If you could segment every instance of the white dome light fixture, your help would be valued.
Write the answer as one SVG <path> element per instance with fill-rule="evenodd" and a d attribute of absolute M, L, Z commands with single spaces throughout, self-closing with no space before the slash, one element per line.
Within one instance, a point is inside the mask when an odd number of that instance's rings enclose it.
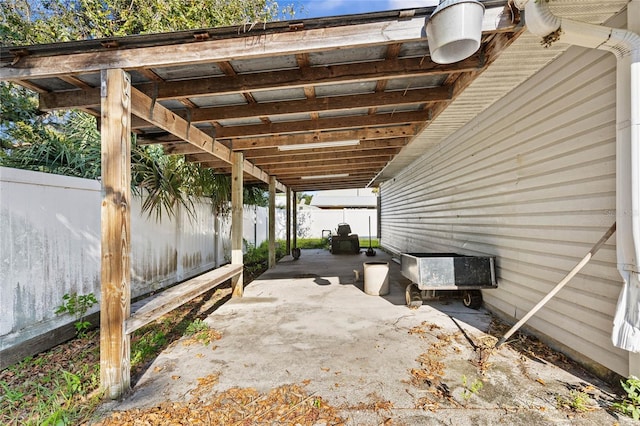
<path fill-rule="evenodd" d="M 476 52 L 480 46 L 484 11 L 484 5 L 477 0 L 443 0 L 437 7 L 427 22 L 426 29 L 430 53 L 432 61 L 441 64 L 448 64 L 460 61 L 467 58 Z"/>

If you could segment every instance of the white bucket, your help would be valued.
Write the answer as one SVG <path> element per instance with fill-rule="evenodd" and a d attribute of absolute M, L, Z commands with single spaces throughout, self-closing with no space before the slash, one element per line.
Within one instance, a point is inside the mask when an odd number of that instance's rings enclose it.
<path fill-rule="evenodd" d="M 389 294 L 389 262 L 364 262 L 364 290 L 366 294 L 378 296 Z"/>

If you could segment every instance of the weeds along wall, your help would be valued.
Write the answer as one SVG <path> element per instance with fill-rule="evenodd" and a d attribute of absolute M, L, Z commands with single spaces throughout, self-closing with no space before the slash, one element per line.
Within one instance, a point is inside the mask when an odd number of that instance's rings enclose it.
<path fill-rule="evenodd" d="M 97 181 L 0 167 L 0 313 L 0 359 L 2 351 L 72 322 L 74 318 L 54 314 L 55 309 L 62 303 L 64 294 L 94 294 L 100 297 L 100 242 L 101 184 Z M 141 197 L 133 196 L 131 212 L 131 278 L 132 297 L 136 297 L 189 278 L 227 262 L 230 257 L 230 217 L 214 217 L 211 206 L 206 200 L 196 203 L 194 219 L 179 209 L 175 217 L 163 216 L 161 222 L 141 211 Z M 245 209 L 244 232 L 246 241 L 259 244 L 266 239 L 267 217 L 266 208 L 249 206 Z M 88 313 L 98 312 L 98 306 L 94 306 Z"/>

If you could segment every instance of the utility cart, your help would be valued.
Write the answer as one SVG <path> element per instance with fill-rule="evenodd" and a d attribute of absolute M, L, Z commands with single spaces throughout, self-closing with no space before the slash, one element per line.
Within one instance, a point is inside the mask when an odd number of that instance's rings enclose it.
<path fill-rule="evenodd" d="M 482 289 L 498 288 L 495 273 L 495 257 L 487 256 L 469 256 L 452 253 L 401 253 L 402 276 L 412 281 L 406 288 L 406 300 L 407 306 L 414 308 L 422 305 L 423 300 L 437 298 L 443 296 L 462 296 L 463 303 L 467 308 L 478 309 L 482 303 Z"/>

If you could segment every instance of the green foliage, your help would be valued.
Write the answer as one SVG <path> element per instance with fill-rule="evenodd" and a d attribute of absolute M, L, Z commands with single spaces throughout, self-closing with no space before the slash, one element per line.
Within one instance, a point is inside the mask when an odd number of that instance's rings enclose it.
<path fill-rule="evenodd" d="M 185 335 L 191 336 L 196 334 L 200 332 L 209 330 L 210 328 L 206 323 L 199 318 L 196 318 L 195 320 L 190 323 L 187 327 L 185 331 Z"/>
<path fill-rule="evenodd" d="M 268 260 L 269 248 L 268 241 L 264 241 L 257 247 L 245 240 L 244 239 L 244 243 L 247 249 L 245 254 L 243 256 L 243 263 L 248 264 L 260 263 Z M 284 256 L 284 243 L 281 241 L 276 241 L 276 258 L 279 259 Z"/>
<path fill-rule="evenodd" d="M 60 314 L 67 313 L 74 316 L 76 320 L 75 325 L 76 330 L 79 337 L 86 337 L 86 332 L 92 324 L 84 319 L 87 312 L 92 306 L 98 302 L 93 293 L 90 293 L 86 295 L 77 295 L 77 293 L 70 294 L 64 294 L 63 299 L 64 303 L 56 308 L 55 313 Z"/>
<path fill-rule="evenodd" d="M 558 408 L 563 408 L 571 410 L 577 412 L 583 412 L 591 410 L 590 401 L 589 395 L 584 392 L 573 389 L 569 393 L 569 397 L 566 397 L 559 395 L 556 396 L 556 400 Z"/>
<path fill-rule="evenodd" d="M 326 238 L 299 238 L 296 242 L 296 247 L 303 249 L 328 249 L 328 242 Z M 365 238 L 360 238 L 360 246 L 364 248 L 369 246 L 369 239 Z M 371 239 L 371 244 L 372 248 L 379 248 L 379 242 L 376 238 Z"/>
<path fill-rule="evenodd" d="M 68 351 L 57 348 L 35 357 L 28 357 L 19 363 L 0 372 L 0 424 L 15 425 L 59 425 L 82 424 L 88 421 L 91 414 L 100 401 L 101 395 L 97 391 L 99 383 L 99 360 L 96 351 L 97 346 L 84 345 L 84 348 L 74 353 L 75 359 L 67 359 Z"/>
<path fill-rule="evenodd" d="M 248 277 L 254 277 L 259 275 L 267 269 L 268 265 L 269 252 L 268 247 L 268 241 L 264 241 L 257 247 L 245 240 L 243 241 L 246 248 L 246 252 L 243 256 L 244 270 Z M 276 241 L 276 260 L 281 259 L 285 253 L 285 246 L 283 241 Z"/>
<path fill-rule="evenodd" d="M 471 396 L 478 393 L 482 389 L 484 385 L 482 381 L 476 378 L 473 382 L 469 382 L 465 374 L 464 376 L 463 374 L 462 379 L 463 390 L 462 393 L 463 398 L 467 401 L 471 398 Z"/>
<path fill-rule="evenodd" d="M 260 22 L 293 16 L 295 11 L 292 6 L 280 7 L 275 0 L 204 0 L 197 2 L 178 0 L 10 0 L 0 2 L 0 39 L 3 45 L 24 45 L 170 31 L 237 25 L 248 28 Z M 47 113 L 39 112 L 37 96 L 28 90 L 10 83 L 1 82 L 0 90 L 0 165 L 9 167 L 95 179 L 99 179 L 101 162 L 100 139 L 95 118 L 79 111 Z M 132 145 L 132 185 L 139 185 L 134 190 L 144 197 L 143 210 L 160 221 L 163 215 L 174 216 L 177 206 L 183 206 L 189 215 L 193 215 L 193 200 L 195 196 L 210 198 L 215 211 L 224 213 L 228 208 L 230 197 L 230 177 L 215 175 L 215 171 L 186 162 L 182 156 L 165 156 L 160 147 L 139 147 Z M 267 199 L 263 188 L 247 186 L 245 190 L 245 203 L 265 206 Z"/>
<path fill-rule="evenodd" d="M 327 239 L 317 238 L 306 238 L 302 239 L 296 239 L 296 246 L 301 249 L 328 249 L 328 243 Z"/>
<path fill-rule="evenodd" d="M 12 389 L 5 381 L 0 381 L 0 388 L 2 389 L 2 393 L 0 395 L 0 404 L 7 402 L 12 405 L 17 403 L 24 397 L 25 393 L 20 390 L 16 389 Z"/>
<path fill-rule="evenodd" d="M 297 193 L 297 203 L 300 204 L 305 204 L 309 205 L 310 204 L 313 197 L 313 195 L 305 193 Z"/>
<path fill-rule="evenodd" d="M 628 395 L 620 401 L 613 404 L 612 407 L 623 414 L 632 417 L 635 421 L 640 420 L 640 379 L 634 376 L 631 376 L 625 380 L 620 382 L 624 390 Z"/>
<path fill-rule="evenodd" d="M 153 328 L 141 334 L 131 341 L 131 366 L 134 367 L 145 362 L 157 354 L 167 343 L 167 337 L 165 331 L 154 329 Z"/>
<path fill-rule="evenodd" d="M 0 37 L 6 44 L 23 45 L 108 37 L 116 37 L 134 34 L 144 34 L 233 25 L 254 25 L 258 23 L 282 18 L 293 17 L 295 10 L 292 6 L 281 8 L 275 0 L 202 0 L 197 2 L 178 0 L 52 0 L 45 1 L 30 0 L 9 0 L 1 3 L 0 12 Z"/>
<path fill-rule="evenodd" d="M 0 154 L 0 165 L 22 169 L 94 179 L 100 177 L 100 163 L 101 159 L 99 135 L 95 127 L 95 118 L 79 112 L 69 112 L 64 118 L 64 125 L 57 124 L 62 118 L 58 117 L 47 122 L 35 113 L 28 117 L 21 117 L 20 121 L 7 121 L 4 115 L 0 118 L 0 122 L 6 132 L 0 132 L 3 147 L 11 146 Z M 28 115 L 26 111 L 22 111 L 24 116 Z"/>
<path fill-rule="evenodd" d="M 211 341 L 212 338 L 211 333 L 211 329 L 208 324 L 207 324 L 199 318 L 197 318 L 189 324 L 186 329 L 184 334 L 187 336 L 191 336 L 205 345 L 208 345 Z"/>

